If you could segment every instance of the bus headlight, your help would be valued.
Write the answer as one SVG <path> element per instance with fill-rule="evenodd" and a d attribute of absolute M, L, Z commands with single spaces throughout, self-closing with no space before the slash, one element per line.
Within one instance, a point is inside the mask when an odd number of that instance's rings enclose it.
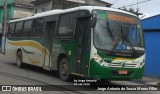
<path fill-rule="evenodd" d="M 108 66 L 108 63 L 103 60 L 98 54 L 95 54 L 94 59 L 96 62 L 102 66 Z"/>
<path fill-rule="evenodd" d="M 98 54 L 97 56 L 96 54 L 94 57 L 94 60 L 98 60 L 99 58 Z"/>
<path fill-rule="evenodd" d="M 144 64 L 143 62 L 137 61 L 132 61 L 132 63 L 137 64 L 137 67 L 141 68 Z"/>

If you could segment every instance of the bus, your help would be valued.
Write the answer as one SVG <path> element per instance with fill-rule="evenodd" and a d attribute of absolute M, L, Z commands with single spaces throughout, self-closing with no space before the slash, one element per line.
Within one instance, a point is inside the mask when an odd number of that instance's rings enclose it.
<path fill-rule="evenodd" d="M 61 80 L 68 81 L 72 74 L 73 75 L 80 76 L 85 78 L 98 79 L 141 79 L 143 75 L 145 59 L 144 36 L 140 20 L 137 16 L 131 13 L 120 10 L 105 7 L 95 6 L 82 6 L 63 10 L 54 10 L 38 13 L 30 17 L 13 20 L 9 21 L 8 31 L 7 33 L 5 53 L 8 57 L 15 59 L 18 67 L 22 67 L 24 63 L 40 67 L 46 70 L 53 71 L 57 71 Z"/>

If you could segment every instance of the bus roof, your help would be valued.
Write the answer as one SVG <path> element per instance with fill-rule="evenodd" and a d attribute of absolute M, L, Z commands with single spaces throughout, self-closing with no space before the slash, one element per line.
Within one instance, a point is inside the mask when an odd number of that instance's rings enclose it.
<path fill-rule="evenodd" d="M 79 6 L 81 7 L 77 7 L 68 9 L 60 10 L 61 9 L 56 10 L 53 10 L 39 13 L 35 14 L 32 16 L 24 18 L 13 20 L 9 21 L 9 23 L 20 21 L 27 20 L 35 18 L 43 17 L 48 16 L 59 14 L 71 12 L 79 10 L 87 10 L 91 12 L 93 9 L 97 9 L 104 10 L 112 11 L 119 12 L 127 14 L 134 16 L 136 16 L 137 18 L 137 16 L 131 13 L 124 11 L 116 9 L 106 7 L 96 6 Z"/>

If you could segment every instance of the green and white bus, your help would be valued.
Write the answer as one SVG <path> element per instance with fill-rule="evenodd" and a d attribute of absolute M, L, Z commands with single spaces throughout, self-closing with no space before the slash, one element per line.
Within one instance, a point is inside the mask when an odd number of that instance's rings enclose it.
<path fill-rule="evenodd" d="M 101 79 L 141 79 L 143 75 L 145 60 L 144 38 L 141 23 L 139 18 L 135 15 L 128 12 L 123 11 L 109 8 L 105 7 L 91 6 L 82 6 L 74 8 L 62 10 L 53 10 L 36 14 L 30 17 L 19 19 L 13 20 L 9 22 L 8 33 L 7 33 L 5 53 L 7 57 L 8 56 L 16 60 L 17 62 L 17 66 L 20 67 L 25 63 L 41 67 L 44 69 L 57 71 L 61 79 L 65 81 L 69 79 L 70 75 L 74 75 L 81 76 L 86 78 Z"/>

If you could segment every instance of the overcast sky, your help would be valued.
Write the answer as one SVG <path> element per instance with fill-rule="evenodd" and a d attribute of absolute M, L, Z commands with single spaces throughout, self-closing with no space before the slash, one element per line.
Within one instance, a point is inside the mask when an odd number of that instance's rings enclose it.
<path fill-rule="evenodd" d="M 133 6 L 126 7 L 127 9 L 131 7 L 135 9 L 136 11 L 137 7 L 137 3 L 136 5 L 137 2 L 138 1 L 139 2 L 138 6 L 139 12 L 144 14 L 143 17 L 144 18 L 145 18 L 156 15 L 160 14 L 160 0 L 103 0 L 104 1 L 106 1 L 113 4 L 112 8 L 113 7 L 114 8 L 118 8 L 130 5 L 132 5 Z M 131 4 L 136 4 L 134 5 Z"/>

